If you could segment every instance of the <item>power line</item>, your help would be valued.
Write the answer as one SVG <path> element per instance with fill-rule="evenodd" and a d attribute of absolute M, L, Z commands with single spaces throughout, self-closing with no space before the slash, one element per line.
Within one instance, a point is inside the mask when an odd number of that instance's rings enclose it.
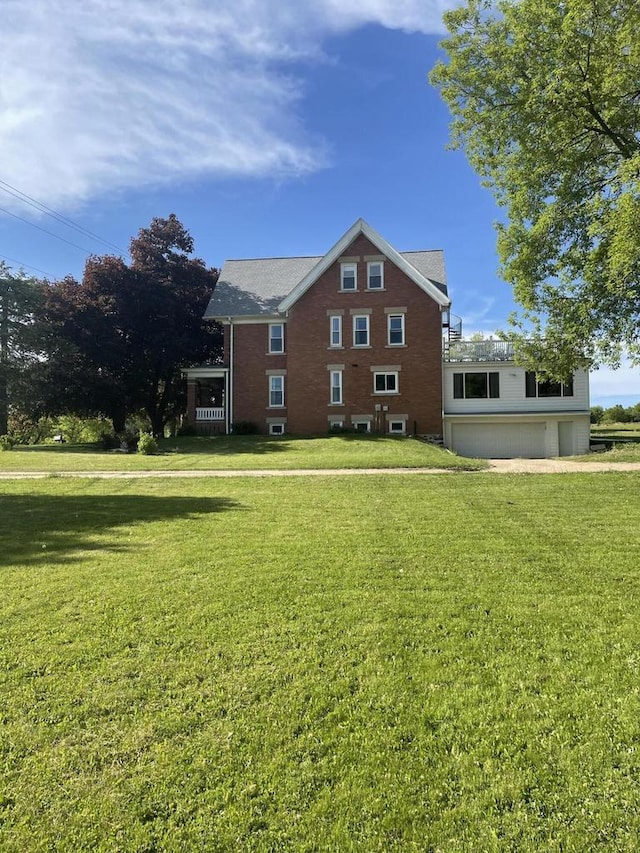
<path fill-rule="evenodd" d="M 34 266 L 4 255 L 0 255 L 0 259 L 13 263 L 18 264 L 22 267 L 32 269 L 45 275 L 48 278 L 52 279 L 56 278 L 48 272 Z"/>
<path fill-rule="evenodd" d="M 49 216 L 67 227 L 77 231 L 83 235 L 99 242 L 122 255 L 126 254 L 122 249 L 115 244 L 102 238 L 98 235 L 36 199 L 23 192 L 5 181 L 0 180 L 0 190 L 12 196 L 22 202 Z M 34 225 L 27 220 L 22 220 L 30 224 Z"/>
<path fill-rule="evenodd" d="M 69 245 L 82 251 L 86 255 L 94 254 L 91 251 L 58 235 L 53 232 L 38 225 L 4 208 L 0 207 L 0 211 L 41 231 Z"/>

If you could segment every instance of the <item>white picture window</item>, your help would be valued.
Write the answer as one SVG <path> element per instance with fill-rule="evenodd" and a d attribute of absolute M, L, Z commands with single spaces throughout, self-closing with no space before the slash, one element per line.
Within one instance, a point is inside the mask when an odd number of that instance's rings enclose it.
<path fill-rule="evenodd" d="M 405 344 L 405 318 L 404 314 L 390 314 L 388 317 L 388 345 L 393 346 L 401 346 Z"/>
<path fill-rule="evenodd" d="M 342 315 L 332 315 L 330 318 L 330 347 L 342 347 Z"/>
<path fill-rule="evenodd" d="M 343 400 L 342 387 L 342 370 L 334 370 L 330 372 L 330 402 L 333 404 L 342 404 Z"/>
<path fill-rule="evenodd" d="M 343 263 L 341 266 L 341 289 L 345 291 L 355 291 L 357 288 L 357 264 L 353 263 Z"/>
<path fill-rule="evenodd" d="M 285 423 L 270 423 L 269 426 L 269 434 L 276 436 L 283 435 L 285 432 Z"/>
<path fill-rule="evenodd" d="M 284 375 L 273 375 L 269 377 L 269 407 L 284 407 Z"/>
<path fill-rule="evenodd" d="M 371 261 L 367 263 L 367 285 L 368 289 L 383 289 L 384 287 L 383 261 Z"/>
<path fill-rule="evenodd" d="M 284 324 L 269 324 L 269 353 L 284 353 Z"/>
<path fill-rule="evenodd" d="M 373 376 L 374 386 L 374 393 L 379 394 L 396 394 L 399 392 L 398 377 L 398 372 L 395 371 L 391 372 L 374 372 Z"/>
<path fill-rule="evenodd" d="M 369 315 L 354 315 L 353 320 L 353 343 L 354 347 L 363 346 L 369 346 Z"/>

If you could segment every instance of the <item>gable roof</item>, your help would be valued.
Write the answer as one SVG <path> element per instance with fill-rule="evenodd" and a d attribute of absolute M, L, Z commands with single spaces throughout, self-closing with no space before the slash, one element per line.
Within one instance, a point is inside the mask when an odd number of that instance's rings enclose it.
<path fill-rule="evenodd" d="M 221 270 L 218 281 L 204 316 L 206 320 L 221 317 L 244 315 L 276 314 L 280 303 L 322 258 L 319 257 L 294 257 L 288 258 L 249 259 L 243 260 L 226 260 Z"/>
<path fill-rule="evenodd" d="M 205 319 L 215 319 L 235 316 L 275 315 L 286 312 L 345 251 L 361 232 L 391 261 L 442 307 L 449 307 L 450 303 L 447 292 L 442 250 L 405 252 L 399 253 L 362 219 L 359 219 L 324 256 L 231 260 L 224 263 L 215 289 L 205 313 Z"/>

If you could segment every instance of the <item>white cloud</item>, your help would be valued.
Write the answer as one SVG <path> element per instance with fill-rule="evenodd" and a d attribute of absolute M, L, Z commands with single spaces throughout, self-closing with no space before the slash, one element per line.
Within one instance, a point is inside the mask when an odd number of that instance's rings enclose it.
<path fill-rule="evenodd" d="M 395 29 L 427 33 L 442 32 L 441 16 L 452 0 L 216 0 L 81 0 L 3 0 L 3 21 L 0 34 L 0 178 L 51 205 L 73 204 L 103 192 L 190 176 L 213 174 L 256 175 L 295 175 L 319 169 L 325 160 L 322 141 L 309 139 L 298 117 L 302 82 L 286 71 L 291 60 L 319 60 L 324 38 L 373 22 Z M 11 199 L 2 195 L 2 205 L 9 206 Z"/>

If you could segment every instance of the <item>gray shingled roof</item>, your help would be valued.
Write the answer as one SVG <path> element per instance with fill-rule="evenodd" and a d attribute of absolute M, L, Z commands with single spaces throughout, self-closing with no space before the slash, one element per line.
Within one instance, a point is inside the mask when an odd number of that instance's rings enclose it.
<path fill-rule="evenodd" d="M 214 292 L 204 316 L 209 319 L 221 318 L 229 316 L 242 316 L 277 313 L 277 306 L 298 284 L 323 257 L 303 257 L 229 260 L 224 263 Z M 399 253 L 422 274 L 432 281 L 443 293 L 447 294 L 443 254 L 441 250 Z"/>

